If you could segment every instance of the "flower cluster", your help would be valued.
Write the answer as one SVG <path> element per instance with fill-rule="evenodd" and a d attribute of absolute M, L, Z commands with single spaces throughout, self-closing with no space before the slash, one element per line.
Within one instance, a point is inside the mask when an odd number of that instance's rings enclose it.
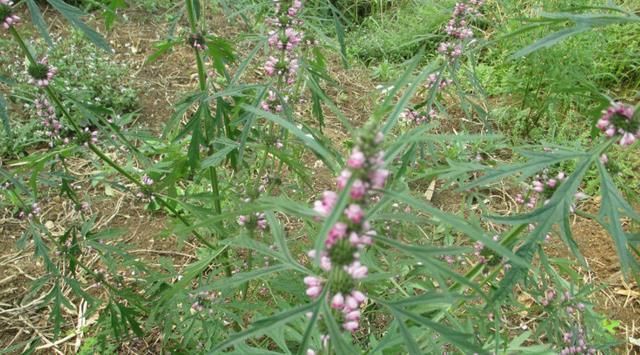
<path fill-rule="evenodd" d="M 274 29 L 268 32 L 268 42 L 271 52 L 271 54 L 264 65 L 264 70 L 266 75 L 277 78 L 277 84 L 281 89 L 286 85 L 291 85 L 295 83 L 299 67 L 299 58 L 296 50 L 303 41 L 304 37 L 304 32 L 300 29 L 303 23 L 299 16 L 303 6 L 302 1 L 298 0 L 274 0 L 275 10 L 275 17 L 267 21 Z M 276 95 L 270 95 L 270 102 L 263 102 L 262 107 L 272 107 L 279 106 Z"/>
<path fill-rule="evenodd" d="M 48 65 L 48 59 L 45 57 L 33 65 L 32 63 L 28 68 L 28 72 L 31 77 L 28 82 L 42 88 L 46 88 L 57 73 L 57 69 Z"/>
<path fill-rule="evenodd" d="M 40 215 L 42 211 L 39 205 L 39 204 L 34 202 L 32 205 L 27 208 L 24 209 L 18 213 L 18 218 L 21 219 L 26 219 L 24 218 L 32 219 Z"/>
<path fill-rule="evenodd" d="M 325 286 L 330 287 L 327 294 L 331 301 L 331 307 L 338 312 L 344 329 L 351 332 L 359 329 L 360 307 L 366 300 L 366 296 L 356 288 L 357 282 L 368 275 L 368 268 L 360 262 L 360 251 L 371 244 L 376 234 L 366 219 L 365 210 L 375 193 L 373 190 L 383 188 L 389 173 L 384 167 L 384 152 L 378 148 L 383 138 L 382 134 L 365 133 L 360 137 L 347 162 L 347 167 L 337 179 L 338 191 L 346 189 L 350 182 L 349 200 L 338 220 L 329 231 L 325 240 L 324 248 L 318 255 L 314 249 L 308 255 L 313 259 L 318 260 L 321 269 L 329 274 L 328 278 L 309 276 L 304 278 L 308 296 L 316 298 L 321 295 Z M 315 202 L 314 209 L 322 219 L 332 214 L 338 200 L 338 192 L 325 191 L 321 200 Z"/>
<path fill-rule="evenodd" d="M 98 131 L 96 130 L 91 130 L 87 127 L 85 127 L 83 131 L 84 135 L 83 140 L 84 138 L 84 146 L 87 147 L 89 146 L 89 142 L 91 142 L 91 144 L 97 144 L 98 142 Z"/>
<path fill-rule="evenodd" d="M 19 23 L 20 17 L 14 14 L 12 9 L 13 3 L 11 0 L 0 0 L 0 22 L 4 28 L 8 30 L 11 27 Z"/>
<path fill-rule="evenodd" d="M 144 174 L 141 178 L 141 183 L 146 186 L 150 186 L 154 184 L 154 180 L 151 178 L 146 174 Z"/>
<path fill-rule="evenodd" d="M 587 345 L 584 329 L 580 328 L 576 331 L 572 332 L 567 332 L 563 334 L 563 340 L 565 343 L 565 347 L 560 351 L 560 355 L 581 354 L 596 354 L 596 349 Z"/>
<path fill-rule="evenodd" d="M 200 312 L 204 311 L 207 305 L 208 304 L 213 302 L 217 299 L 221 292 L 209 291 L 202 291 L 196 294 L 190 294 L 190 296 L 194 301 L 191 306 L 192 312 Z M 210 308 L 209 313 L 214 312 Z"/>
<path fill-rule="evenodd" d="M 465 42 L 473 37 L 474 33 L 469 24 L 471 16 L 478 15 L 480 7 L 484 4 L 484 0 L 469 0 L 465 2 L 456 3 L 451 18 L 445 27 L 445 31 L 450 38 L 439 44 L 437 51 L 451 61 L 452 61 L 461 56 Z"/>
<path fill-rule="evenodd" d="M 261 105 L 262 109 L 268 112 L 273 113 L 279 113 L 283 111 L 283 107 L 279 100 L 278 96 L 277 95 L 274 90 L 269 90 L 268 93 L 266 100 L 262 101 Z"/>
<path fill-rule="evenodd" d="M 437 47 L 437 52 L 445 58 L 450 65 L 448 70 L 452 72 L 456 69 L 455 62 L 462 56 L 465 46 L 469 44 L 474 34 L 470 24 L 471 18 L 480 14 L 480 7 L 484 4 L 484 0 L 466 0 L 463 2 L 456 3 L 451 16 L 444 29 L 446 35 L 444 39 Z M 431 95 L 437 94 L 453 83 L 452 79 L 446 77 L 443 72 L 437 72 L 429 75 L 427 82 L 425 86 Z"/>
<path fill-rule="evenodd" d="M 437 82 L 440 75 L 440 73 L 433 73 L 428 76 L 426 87 L 428 90 L 432 89 Z M 452 79 L 443 78 L 438 84 L 437 87 L 438 91 L 441 91 L 445 89 L 445 88 L 453 83 Z"/>
<path fill-rule="evenodd" d="M 205 37 L 201 34 L 191 34 L 187 39 L 187 44 L 193 48 L 197 50 L 203 50 L 206 48 L 206 44 Z"/>
<path fill-rule="evenodd" d="M 437 116 L 436 110 L 432 109 L 428 111 L 419 111 L 411 109 L 407 109 L 401 114 L 401 118 L 405 121 L 418 125 L 428 122 Z"/>
<path fill-rule="evenodd" d="M 552 196 L 554 192 L 566 178 L 566 174 L 563 172 L 559 172 L 556 176 L 552 177 L 548 176 L 546 172 L 536 177 L 532 184 L 530 193 L 526 196 L 520 193 L 516 195 L 515 200 L 518 204 L 524 204 L 527 208 L 532 209 L 536 207 L 541 195 L 545 200 L 545 204 L 548 198 Z"/>
<path fill-rule="evenodd" d="M 49 146 L 54 147 L 56 141 L 61 141 L 61 131 L 62 127 L 61 123 L 56 115 L 54 108 L 45 97 L 35 99 L 36 115 L 41 119 L 43 127 L 44 127 L 46 136 L 49 138 Z M 64 142 L 67 143 L 68 139 Z"/>
<path fill-rule="evenodd" d="M 632 106 L 616 103 L 604 111 L 596 126 L 608 137 L 620 136 L 619 144 L 623 147 L 626 147 L 632 144 L 638 139 L 640 138 L 640 119 L 634 117 L 635 110 Z"/>
<path fill-rule="evenodd" d="M 240 215 L 237 220 L 237 223 L 241 226 L 245 227 L 249 229 L 256 229 L 263 231 L 267 229 L 268 224 L 264 213 L 258 212 L 248 215 Z"/>
<path fill-rule="evenodd" d="M 462 44 L 458 43 L 448 42 L 441 42 L 438 47 L 437 49 L 438 53 L 445 55 L 445 56 L 451 60 L 453 60 L 461 56 L 462 52 Z"/>

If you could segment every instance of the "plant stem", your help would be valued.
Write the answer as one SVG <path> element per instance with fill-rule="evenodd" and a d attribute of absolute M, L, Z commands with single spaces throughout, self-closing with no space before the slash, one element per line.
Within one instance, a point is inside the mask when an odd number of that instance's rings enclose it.
<path fill-rule="evenodd" d="M 222 213 L 218 174 L 216 168 L 212 166 L 209 169 L 209 178 L 212 190 L 214 208 L 217 216 Z M 207 93 L 207 78 L 206 73 L 201 55 L 198 49 L 194 48 L 194 54 L 196 59 L 199 81 L 199 88 L 202 93 Z M 185 0 L 190 29 L 193 35 L 197 33 L 197 25 L 192 0 Z M 204 116 L 205 127 L 205 138 L 208 149 L 207 150 L 210 155 L 214 154 L 213 147 L 213 143 L 211 139 L 211 130 L 209 117 Z M 229 278 L 232 274 L 231 266 L 229 262 L 229 256 L 228 249 L 223 250 L 223 257 L 226 261 L 225 270 L 226 274 Z M 206 104 L 209 101 L 201 100 L 200 105 Z M 218 222 L 217 224 L 220 230 L 223 230 L 222 225 Z M 204 115 L 205 110 L 200 110 L 201 114 Z"/>
<path fill-rule="evenodd" d="M 252 270 L 253 262 L 253 250 L 249 249 L 247 249 L 249 253 L 247 260 L 247 269 L 249 273 Z M 243 296 L 243 301 L 246 300 L 248 294 L 249 286 L 250 281 L 247 281 L 244 285 L 242 298 Z M 250 229 L 249 232 L 249 239 L 253 240 L 254 236 L 254 229 Z"/>
<path fill-rule="evenodd" d="M 11 26 L 9 29 L 11 33 L 17 41 L 23 51 L 32 65 L 36 65 L 37 63 L 35 59 L 32 55 L 25 43 L 17 31 L 14 27 L 15 26 Z"/>

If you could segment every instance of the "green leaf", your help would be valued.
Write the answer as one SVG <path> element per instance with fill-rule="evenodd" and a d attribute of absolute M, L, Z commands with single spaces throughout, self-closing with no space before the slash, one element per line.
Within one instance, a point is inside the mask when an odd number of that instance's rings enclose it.
<path fill-rule="evenodd" d="M 11 125 L 9 120 L 7 103 L 2 93 L 0 93 L 0 118 L 2 121 L 3 126 L 6 134 L 10 137 L 13 135 L 11 129 Z"/>
<path fill-rule="evenodd" d="M 264 41 L 255 46 L 255 47 L 245 58 L 240 64 L 236 70 L 232 79 L 229 86 L 235 86 L 238 82 L 253 59 L 262 48 L 264 48 L 266 41 Z"/>
<path fill-rule="evenodd" d="M 430 214 L 458 231 L 463 233 L 474 240 L 482 242 L 485 246 L 493 250 L 501 256 L 508 259 L 512 262 L 528 268 L 530 263 L 519 257 L 510 250 L 495 241 L 490 237 L 486 235 L 486 232 L 479 227 L 469 223 L 464 219 L 454 215 L 444 212 L 437 208 L 406 194 L 389 191 L 384 191 L 385 195 L 393 198 L 398 201 L 405 203 L 415 208 Z"/>
<path fill-rule="evenodd" d="M 316 323 L 319 317 L 321 305 L 321 303 L 316 301 L 316 305 L 312 311 L 312 315 L 304 332 L 299 348 L 297 355 L 305 355 L 306 353 L 308 343 L 312 333 L 316 326 Z"/>
<path fill-rule="evenodd" d="M 314 110 L 319 110 L 320 114 L 322 114 L 322 109 L 321 104 L 322 102 L 329 107 L 329 108 L 336 116 L 345 129 L 349 131 L 353 129 L 351 124 L 344 114 L 326 94 L 319 84 L 317 76 L 312 71 L 311 74 L 307 79 L 310 88 L 312 92 L 312 97 L 314 101 Z M 319 106 L 316 108 L 315 106 Z"/>
<path fill-rule="evenodd" d="M 560 225 L 560 236 L 563 241 L 569 248 L 576 257 L 580 264 L 588 270 L 588 266 L 584 257 L 579 250 L 578 246 L 576 242 L 573 238 L 571 227 L 570 215 L 566 214 L 562 219 Z M 571 208 L 565 205 L 565 208 Z"/>
<path fill-rule="evenodd" d="M 414 245 L 406 245 L 400 242 L 381 236 L 376 236 L 375 241 L 389 246 L 394 247 L 405 252 L 427 256 L 432 256 L 439 257 L 445 255 L 452 255 L 463 254 L 472 250 L 468 247 L 433 247 Z"/>
<path fill-rule="evenodd" d="M 111 30 L 116 18 L 116 9 L 123 9 L 127 7 L 125 0 L 112 0 L 109 4 L 105 9 L 103 16 L 105 20 L 105 26 L 107 31 Z"/>
<path fill-rule="evenodd" d="M 2 75 L 0 75 L 0 83 L 3 83 L 10 86 L 13 85 L 15 85 L 17 82 L 14 80 L 6 76 Z"/>
<path fill-rule="evenodd" d="M 536 24 L 530 25 L 523 28 L 510 35 L 516 34 L 540 27 L 547 27 L 551 25 L 566 22 L 573 22 L 574 26 L 555 32 L 518 51 L 511 56 L 511 58 L 518 58 L 527 55 L 540 49 L 550 47 L 571 36 L 584 32 L 593 28 L 617 24 L 635 23 L 640 22 L 640 17 L 625 11 L 618 7 L 596 7 L 582 7 L 582 9 L 597 9 L 612 10 L 624 13 L 626 16 L 593 13 L 577 14 L 564 12 L 550 13 L 543 13 L 540 19 L 536 20 Z M 579 8 L 574 11 L 582 10 Z"/>
<path fill-rule="evenodd" d="M 440 334 L 444 338 L 450 341 L 453 345 L 471 352 L 475 352 L 481 354 L 487 354 L 487 352 L 480 347 L 468 341 L 470 339 L 474 339 L 473 334 L 463 333 L 449 328 L 440 324 L 420 315 L 415 314 L 400 307 L 391 304 L 381 303 L 391 310 L 397 317 L 411 320 L 420 325 L 424 326 L 433 330 Z"/>
<path fill-rule="evenodd" d="M 410 333 L 408 329 L 402 320 L 396 315 L 396 321 L 404 339 L 407 350 L 410 355 L 421 355 L 422 351 L 414 338 Z"/>
<path fill-rule="evenodd" d="M 607 172 L 605 166 L 599 162 L 597 164 L 601 179 L 601 197 L 602 197 L 598 220 L 602 226 L 606 229 L 614 240 L 621 267 L 624 275 L 629 277 L 631 269 L 638 271 L 640 267 L 638 262 L 629 251 L 627 236 L 622 226 L 621 213 L 624 213 L 636 221 L 640 221 L 640 217 L 636 211 L 624 200 Z"/>
<path fill-rule="evenodd" d="M 136 336 L 140 337 L 144 336 L 144 332 L 143 332 L 135 318 L 136 314 L 134 310 L 125 306 L 124 304 L 116 303 L 116 307 L 117 306 L 122 318 L 123 327 L 126 329 L 128 323 L 130 328 Z"/>
<path fill-rule="evenodd" d="M 317 306 L 321 299 L 321 298 L 314 302 L 278 314 L 271 317 L 255 321 L 249 329 L 232 335 L 226 340 L 217 344 L 208 354 L 216 354 L 225 349 L 247 339 L 261 335 L 269 331 L 270 329 L 281 326 L 301 317 L 307 312 L 317 307 Z"/>
<path fill-rule="evenodd" d="M 279 125 L 286 129 L 299 139 L 319 156 L 332 171 L 337 171 L 336 158 L 331 152 L 311 136 L 307 134 L 291 122 L 263 110 L 244 104 L 242 106 L 245 110 L 255 114 Z"/>
<path fill-rule="evenodd" d="M 158 303 L 160 305 L 166 301 L 172 298 L 177 293 L 185 290 L 187 286 L 192 282 L 192 280 L 198 276 L 213 263 L 213 262 L 222 252 L 228 248 L 225 246 L 213 254 L 208 254 L 204 256 L 198 261 L 192 264 L 187 266 L 185 271 L 182 275 L 182 278 L 172 287 L 168 290 L 163 293 L 162 297 Z"/>
<path fill-rule="evenodd" d="M 389 116 L 386 123 L 382 129 L 382 133 L 387 134 L 397 123 L 400 116 L 405 110 L 410 101 L 414 96 L 415 93 L 422 85 L 427 76 L 435 71 L 435 67 L 437 63 L 433 63 L 422 70 L 420 74 L 415 78 L 413 80 L 410 86 L 396 104 L 395 104 L 392 112 Z M 405 84 L 401 82 L 395 85 L 398 85 L 398 89 L 402 88 Z"/>
<path fill-rule="evenodd" d="M 155 51 L 145 60 L 144 65 L 149 64 L 155 61 L 160 57 L 170 50 L 174 45 L 180 42 L 180 41 L 173 39 L 168 39 L 163 41 L 162 41 L 155 44 L 156 51 Z"/>
<path fill-rule="evenodd" d="M 310 270 L 309 270 L 298 263 L 284 252 L 278 252 L 273 250 L 263 243 L 256 241 L 245 235 L 244 235 L 237 238 L 229 239 L 222 241 L 222 243 L 232 245 L 241 248 L 248 248 L 266 256 L 268 256 L 280 261 L 285 264 L 287 264 L 290 268 L 306 274 L 311 274 Z M 271 211 L 266 213 L 272 213 Z"/>
<path fill-rule="evenodd" d="M 210 156 L 202 160 L 200 168 L 202 169 L 206 169 L 210 167 L 215 167 L 221 164 L 231 152 L 235 151 L 239 145 L 235 142 L 226 140 L 221 143 L 226 144 L 222 149 L 220 149 Z M 221 142 L 219 139 L 218 142 Z"/>
<path fill-rule="evenodd" d="M 207 48 L 207 52 L 213 62 L 215 68 L 217 72 L 221 75 L 225 75 L 225 64 L 235 61 L 235 56 L 231 44 L 226 40 L 220 37 L 208 36 L 206 42 Z"/>
<path fill-rule="evenodd" d="M 524 48 L 518 51 L 511 56 L 512 59 L 520 58 L 543 48 L 548 48 L 569 37 L 586 31 L 590 29 L 589 26 L 579 25 L 569 28 L 567 28 L 549 35 L 531 45 Z"/>
<path fill-rule="evenodd" d="M 470 297 L 462 294 L 458 295 L 453 295 L 449 293 L 431 291 L 419 295 L 405 298 L 401 299 L 397 301 L 386 302 L 387 304 L 404 307 L 413 306 L 417 306 L 427 304 L 435 304 L 442 305 L 442 307 L 446 307 L 452 303 L 457 300 L 464 300 L 473 299 Z"/>
<path fill-rule="evenodd" d="M 338 17 L 334 7 L 332 7 L 332 11 L 336 32 L 340 46 L 340 52 L 342 61 L 344 68 L 348 69 L 349 65 L 347 55 L 345 40 L 345 33 L 344 28 L 342 23 Z"/>
<path fill-rule="evenodd" d="M 47 26 L 42 16 L 42 14 L 38 6 L 34 0 L 25 0 L 31 14 L 32 20 L 41 36 L 44 38 L 49 47 L 53 47 L 53 43 L 47 29 Z"/>
<path fill-rule="evenodd" d="M 276 244 L 279 250 L 284 256 L 286 260 L 290 263 L 294 265 L 298 268 L 307 269 L 298 264 L 298 263 L 294 258 L 291 253 L 288 247 L 287 243 L 284 229 L 282 225 L 275 215 L 272 211 L 268 211 L 264 213 L 269 224 L 271 233 Z"/>
<path fill-rule="evenodd" d="M 168 136 L 169 134 L 180 121 L 189 108 L 197 101 L 201 99 L 203 94 L 200 92 L 189 94 L 179 101 L 178 103 L 174 105 L 175 109 L 174 113 L 170 117 L 163 131 L 163 136 Z M 180 135 L 179 136 L 175 139 L 179 139 Z"/>
<path fill-rule="evenodd" d="M 523 156 L 533 158 L 526 162 L 498 167 L 487 166 L 481 171 L 485 171 L 484 175 L 462 186 L 459 190 L 465 190 L 480 186 L 485 186 L 489 184 L 494 183 L 506 177 L 516 176 L 520 179 L 524 179 L 539 172 L 544 168 L 564 161 L 578 159 L 588 157 L 590 154 L 583 152 L 562 151 L 556 152 L 537 152 L 519 151 Z"/>
<path fill-rule="evenodd" d="M 286 264 L 279 264 L 242 273 L 236 273 L 231 277 L 215 281 L 207 285 L 198 288 L 194 291 L 196 292 L 225 289 L 233 288 L 255 279 L 274 273 L 293 269 L 292 267 Z"/>
<path fill-rule="evenodd" d="M 80 29 L 88 38 L 94 44 L 108 53 L 112 55 L 113 50 L 103 36 L 86 25 L 79 17 L 86 15 L 81 10 L 60 0 L 47 0 L 47 2 L 63 15 L 72 25 Z"/>

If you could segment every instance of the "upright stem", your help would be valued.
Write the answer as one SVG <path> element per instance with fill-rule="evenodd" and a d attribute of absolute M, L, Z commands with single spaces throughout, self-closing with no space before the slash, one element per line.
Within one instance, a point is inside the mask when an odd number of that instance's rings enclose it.
<path fill-rule="evenodd" d="M 220 192 L 219 191 L 219 181 L 216 168 L 212 166 L 208 168 L 209 174 L 209 179 L 211 184 L 214 208 L 217 215 L 222 213 Z M 205 67 L 200 53 L 198 49 L 194 48 L 194 54 L 196 59 L 199 81 L 199 88 L 202 93 L 207 93 L 207 81 Z M 187 14 L 191 33 L 195 35 L 197 32 L 197 25 L 192 0 L 185 0 L 187 9 Z M 213 146 L 210 135 L 211 129 L 211 123 L 207 117 L 205 117 L 205 139 L 209 155 L 213 154 Z M 225 268 L 225 272 L 228 277 L 232 275 L 231 265 L 229 263 L 229 256 L 228 249 L 223 250 L 223 257 L 227 262 Z M 209 101 L 202 102 L 201 100 L 200 105 L 206 104 Z"/>
<path fill-rule="evenodd" d="M 17 31 L 14 27 L 15 26 L 11 26 L 9 29 L 11 33 L 16 39 L 18 43 L 32 65 L 36 65 L 38 63 L 37 62 L 33 56 Z"/>
<path fill-rule="evenodd" d="M 247 272 L 251 272 L 253 265 L 253 250 L 251 249 L 247 249 L 247 250 L 249 254 L 247 260 Z M 245 300 L 247 299 L 250 283 L 250 281 L 247 281 L 244 285 L 243 290 L 242 299 Z M 249 230 L 249 239 L 253 240 L 254 238 L 254 229 L 252 228 L 250 229 Z"/>

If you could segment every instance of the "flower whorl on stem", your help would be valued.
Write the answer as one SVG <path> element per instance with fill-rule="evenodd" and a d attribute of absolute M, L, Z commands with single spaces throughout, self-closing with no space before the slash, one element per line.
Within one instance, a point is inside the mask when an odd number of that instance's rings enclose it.
<path fill-rule="evenodd" d="M 28 68 L 28 72 L 31 77 L 28 82 L 29 84 L 33 84 L 41 88 L 46 88 L 50 83 L 54 77 L 57 73 L 57 68 L 48 65 L 48 59 L 45 57 L 33 65 L 32 63 Z"/>
<path fill-rule="evenodd" d="M 296 82 L 299 65 L 299 56 L 296 50 L 302 41 L 305 33 L 300 29 L 303 23 L 299 16 L 303 6 L 302 1 L 298 0 L 275 0 L 275 17 L 268 20 L 268 22 L 273 28 L 268 34 L 268 42 L 271 52 L 263 67 L 266 75 L 277 79 L 277 85 L 279 90 Z M 262 102 L 261 107 L 266 111 L 274 113 L 282 111 L 282 104 L 273 91 L 270 91 L 267 100 Z M 289 99 L 286 95 L 282 98 L 285 102 Z"/>
<path fill-rule="evenodd" d="M 368 268 L 360 262 L 360 251 L 372 244 L 376 233 L 367 221 L 366 210 L 374 194 L 374 190 L 383 188 L 389 173 L 384 167 L 384 152 L 378 148 L 383 139 L 382 133 L 366 132 L 359 138 L 347 161 L 347 166 L 337 178 L 338 191 L 344 190 L 352 182 L 348 197 L 349 201 L 341 212 L 338 220 L 330 229 L 326 237 L 323 249 L 318 256 L 315 249 L 308 253 L 310 257 L 319 261 L 320 267 L 326 273 L 326 277 L 309 276 L 304 279 L 309 297 L 316 298 L 321 295 L 324 285 L 330 287 L 328 294 L 331 307 L 338 312 L 344 329 L 353 333 L 360 327 L 360 305 L 366 301 L 366 295 L 356 288 L 358 281 L 368 275 Z M 314 209 L 323 219 L 333 213 L 338 199 L 338 192 L 326 191 L 321 200 L 315 202 Z"/>
<path fill-rule="evenodd" d="M 13 1 L 9 0 L 0 0 L 0 24 L 2 24 L 2 27 L 7 30 L 13 26 L 17 25 L 20 21 L 20 17 L 14 14 L 13 13 Z"/>
<path fill-rule="evenodd" d="M 632 144 L 637 140 L 640 139 L 640 118 L 636 117 L 634 107 L 619 103 L 615 103 L 604 111 L 602 116 L 597 123 L 596 127 L 600 129 L 608 137 L 620 136 L 619 144 L 623 147 L 626 147 Z"/>

